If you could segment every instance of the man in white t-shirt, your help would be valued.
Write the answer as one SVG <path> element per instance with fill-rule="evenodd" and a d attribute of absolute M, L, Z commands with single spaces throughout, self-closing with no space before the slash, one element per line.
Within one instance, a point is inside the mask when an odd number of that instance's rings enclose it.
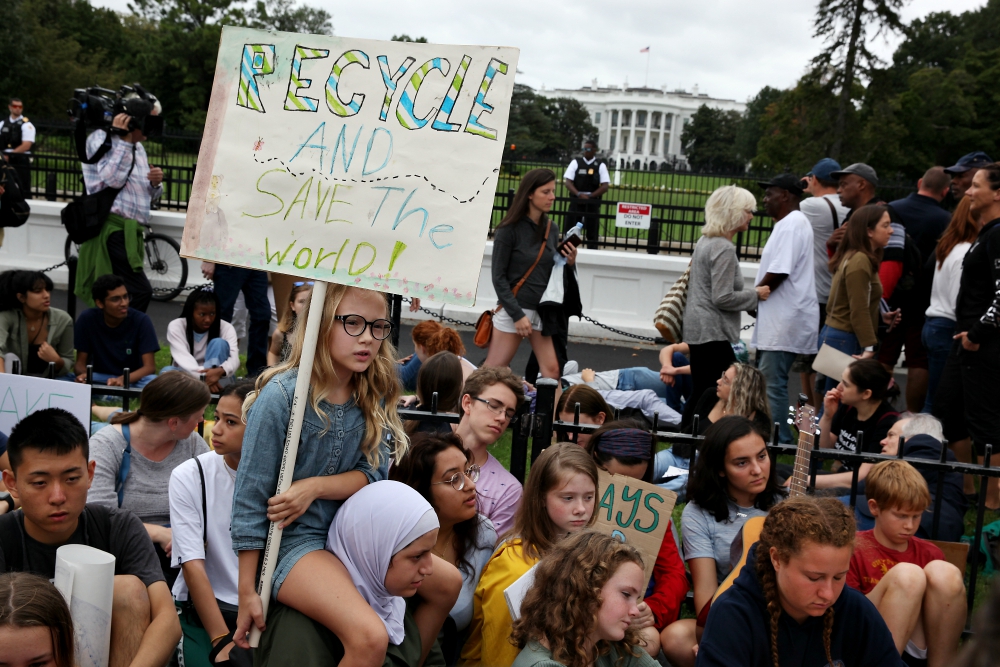
<path fill-rule="evenodd" d="M 771 289 L 771 296 L 758 304 L 758 314 L 751 345 L 757 349 L 757 365 L 766 378 L 768 399 L 772 420 L 780 423 L 779 440 L 783 443 L 792 443 L 792 436 L 785 419 L 788 407 L 788 377 L 797 354 L 814 354 L 817 350 L 818 328 L 818 306 L 815 289 L 813 245 L 813 230 L 808 220 L 798 208 L 804 191 L 800 179 L 790 174 L 781 174 L 766 182 L 758 183 L 765 190 L 764 205 L 767 214 L 776 221 L 762 254 L 755 286 L 766 285 Z"/>
<path fill-rule="evenodd" d="M 238 607 L 238 559 L 232 547 L 230 523 L 236 473 L 240 461 L 245 424 L 242 420 L 242 403 L 254 386 L 251 380 L 231 384 L 224 388 L 215 412 L 216 420 L 212 430 L 213 451 L 189 460 L 175 468 L 169 481 L 169 499 L 172 536 L 171 565 L 182 569 L 172 589 L 182 624 L 184 663 L 187 667 L 209 667 L 208 654 L 235 626 Z M 220 651 L 219 659 L 225 661 L 231 646 Z"/>
<path fill-rule="evenodd" d="M 822 158 L 804 177 L 806 192 L 812 195 L 801 202 L 800 209 L 812 225 L 814 240 L 814 274 L 817 298 L 819 305 L 819 329 L 825 324 L 827 304 L 832 278 L 828 265 L 829 257 L 825 241 L 845 222 L 850 210 L 841 203 L 837 190 L 837 180 L 831 173 L 841 170 L 840 163 L 830 158 Z M 815 393 L 816 373 L 811 368 L 816 355 L 800 355 L 793 366 L 792 372 L 800 373 L 801 384 L 812 405 L 819 405 L 823 398 Z"/>
<path fill-rule="evenodd" d="M 590 249 L 596 249 L 600 230 L 600 202 L 602 195 L 608 191 L 610 182 L 609 172 L 605 163 L 595 157 L 597 149 L 596 142 L 589 140 L 584 143 L 583 156 L 572 160 L 564 173 L 564 183 L 571 196 L 570 206 L 565 222 L 564 233 L 578 222 L 583 222 L 586 247 Z"/>

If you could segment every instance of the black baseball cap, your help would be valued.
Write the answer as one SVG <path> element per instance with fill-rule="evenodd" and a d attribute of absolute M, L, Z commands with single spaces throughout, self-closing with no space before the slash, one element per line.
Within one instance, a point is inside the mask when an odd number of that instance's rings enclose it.
<path fill-rule="evenodd" d="M 862 163 L 854 163 L 839 171 L 832 172 L 831 177 L 838 179 L 845 175 L 851 174 L 858 175 L 876 187 L 878 186 L 878 178 L 875 170 L 869 165 Z"/>
<path fill-rule="evenodd" d="M 956 164 L 945 169 L 944 172 L 951 175 L 963 173 L 971 169 L 977 169 L 987 167 L 995 162 L 983 151 L 975 151 L 960 158 Z"/>
<path fill-rule="evenodd" d="M 769 182 L 758 182 L 758 185 L 765 190 L 771 187 L 776 187 L 784 189 L 797 196 L 802 196 L 805 189 L 803 185 L 802 179 L 789 173 L 785 173 L 774 176 Z"/>

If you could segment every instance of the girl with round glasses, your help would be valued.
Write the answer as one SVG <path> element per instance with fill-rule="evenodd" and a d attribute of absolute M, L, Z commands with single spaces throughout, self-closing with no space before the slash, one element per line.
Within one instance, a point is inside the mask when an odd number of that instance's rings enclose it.
<path fill-rule="evenodd" d="M 471 453 L 464 449 L 460 438 L 453 434 L 420 434 L 415 437 L 409 450 L 390 470 L 390 478 L 411 486 L 430 502 L 438 517 L 440 527 L 433 553 L 457 567 L 462 575 L 462 589 L 446 623 L 442 647 L 449 665 L 457 660 L 459 651 L 465 640 L 472 617 L 474 592 L 484 567 L 489 560 L 497 540 L 497 534 L 491 520 L 478 512 L 476 484 L 481 470 L 473 461 Z"/>

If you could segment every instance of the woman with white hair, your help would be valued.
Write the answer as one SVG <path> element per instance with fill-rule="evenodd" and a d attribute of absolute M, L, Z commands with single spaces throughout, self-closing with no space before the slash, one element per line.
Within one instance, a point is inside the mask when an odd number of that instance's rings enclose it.
<path fill-rule="evenodd" d="M 693 385 L 691 396 L 699 397 L 719 379 L 736 360 L 731 344 L 739 339 L 741 312 L 754 310 L 759 300 L 766 300 L 771 290 L 766 286 L 745 288 L 733 239 L 736 234 L 747 229 L 757 207 L 756 199 L 748 190 L 734 186 L 724 186 L 713 192 L 706 203 L 704 228 L 693 252 L 686 306 L 683 323 L 683 338 L 690 348 L 690 367 Z M 683 424 L 687 425 L 690 421 L 696 401 L 691 399 L 686 405 Z"/>

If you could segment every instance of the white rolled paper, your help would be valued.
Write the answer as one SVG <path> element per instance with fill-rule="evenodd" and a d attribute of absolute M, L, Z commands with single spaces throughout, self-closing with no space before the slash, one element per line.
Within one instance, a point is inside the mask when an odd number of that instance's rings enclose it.
<path fill-rule="evenodd" d="M 54 584 L 67 600 L 74 625 L 77 667 L 107 667 L 109 662 L 111 623 L 115 569 L 115 556 L 88 545 L 63 545 L 57 550 Z"/>

